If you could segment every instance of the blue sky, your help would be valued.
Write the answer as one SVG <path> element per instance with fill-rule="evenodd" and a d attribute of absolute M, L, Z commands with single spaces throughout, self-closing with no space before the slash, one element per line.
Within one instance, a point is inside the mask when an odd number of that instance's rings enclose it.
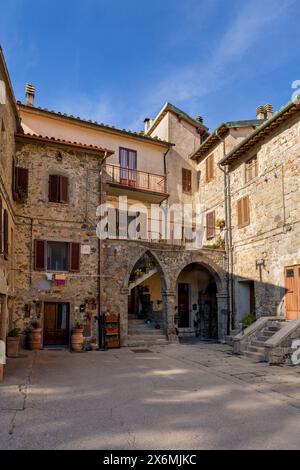
<path fill-rule="evenodd" d="M 277 110 L 292 98 L 292 81 L 300 79 L 299 55 L 300 37 L 299 33 L 300 1 L 295 0 L 80 0 L 37 0 L 11 0 L 0 5 L 0 42 L 3 47 L 17 99 L 23 100 L 26 81 L 36 85 L 36 105 L 115 125 L 122 128 L 142 129 L 144 117 L 154 117 L 167 100 L 193 116 L 202 115 L 212 131 L 222 121 L 255 118 L 255 106 L 271 102 Z"/>

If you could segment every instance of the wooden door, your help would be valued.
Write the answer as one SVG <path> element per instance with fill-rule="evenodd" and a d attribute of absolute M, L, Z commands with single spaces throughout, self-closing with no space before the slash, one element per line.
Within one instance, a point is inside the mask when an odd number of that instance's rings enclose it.
<path fill-rule="evenodd" d="M 178 286 L 178 308 L 179 320 L 178 324 L 179 328 L 187 328 L 190 326 L 189 309 L 189 284 L 185 283 L 179 283 Z"/>
<path fill-rule="evenodd" d="M 45 303 L 44 308 L 44 345 L 69 345 L 69 304 L 61 303 Z"/>
<path fill-rule="evenodd" d="M 300 266 L 293 266 L 285 268 L 285 283 L 286 293 L 285 297 L 286 301 L 286 320 L 292 320 L 300 318 Z"/>

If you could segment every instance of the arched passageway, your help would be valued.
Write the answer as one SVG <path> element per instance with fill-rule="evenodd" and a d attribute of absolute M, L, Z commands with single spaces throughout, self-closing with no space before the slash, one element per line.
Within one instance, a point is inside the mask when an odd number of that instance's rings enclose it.
<path fill-rule="evenodd" d="M 213 273 L 207 267 L 200 263 L 191 263 L 182 270 L 178 276 L 176 288 L 177 292 L 177 322 L 179 334 L 187 332 L 195 332 L 195 335 L 201 339 L 218 339 L 218 309 L 217 292 L 218 294 L 217 280 Z"/>
<path fill-rule="evenodd" d="M 139 319 L 152 324 L 155 328 L 165 330 L 164 303 L 163 291 L 165 285 L 163 273 L 159 264 L 151 252 L 146 252 L 135 264 L 130 275 L 128 285 L 128 321 Z"/>

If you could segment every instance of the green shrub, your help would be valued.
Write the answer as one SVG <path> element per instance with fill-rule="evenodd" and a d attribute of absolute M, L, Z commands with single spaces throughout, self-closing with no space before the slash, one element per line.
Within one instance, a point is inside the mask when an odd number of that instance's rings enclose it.
<path fill-rule="evenodd" d="M 244 327 L 248 327 L 256 321 L 256 316 L 252 313 L 251 313 L 247 315 L 243 318 L 242 323 Z"/>

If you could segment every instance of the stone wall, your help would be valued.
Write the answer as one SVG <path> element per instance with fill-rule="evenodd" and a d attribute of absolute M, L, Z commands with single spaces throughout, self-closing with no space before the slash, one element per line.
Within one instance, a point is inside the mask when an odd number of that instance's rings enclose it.
<path fill-rule="evenodd" d="M 17 274 L 16 301 L 14 317 L 23 331 L 35 317 L 43 323 L 43 310 L 44 302 L 65 302 L 70 304 L 70 322 L 72 327 L 77 319 L 81 321 L 86 318 L 86 313 L 90 317 L 92 330 L 96 330 L 92 316 L 97 313 L 98 302 L 92 310 L 89 306 L 84 313 L 80 314 L 79 307 L 85 303 L 85 298 L 93 298 L 98 299 L 98 284 L 99 280 L 98 271 L 99 262 L 98 249 L 98 240 L 95 229 L 97 221 L 96 216 L 96 210 L 99 203 L 99 156 L 93 154 L 41 144 L 18 142 L 16 157 L 19 165 L 29 169 L 29 189 L 27 202 L 23 204 L 17 204 L 16 209 L 18 216 L 18 235 L 15 248 L 16 252 Z M 80 272 L 66 272 L 66 285 L 58 287 L 51 281 L 47 280 L 47 271 L 35 271 L 34 266 L 34 240 L 62 241 L 79 243 L 88 250 L 90 254 L 84 254 L 81 250 L 80 259 Z M 48 184 L 49 174 L 57 174 L 67 176 L 69 180 L 69 203 L 53 203 L 48 201 Z"/>
<path fill-rule="evenodd" d="M 299 180 L 300 172 L 299 159 L 300 137 L 300 118 L 299 114 L 284 124 L 264 141 L 243 156 L 231 169 L 231 177 L 232 227 L 234 251 L 234 274 L 236 282 L 236 297 L 238 297 L 238 280 L 255 280 L 255 295 L 257 316 L 285 315 L 285 309 L 284 296 L 285 292 L 284 267 L 300 264 L 300 247 L 299 243 L 300 231 L 300 187 Z M 250 224 L 242 229 L 237 227 L 237 201 L 242 197 L 248 195 L 250 200 Z M 258 176 L 247 183 L 245 179 L 245 161 L 256 154 L 258 161 Z M 264 264 L 259 266 L 256 262 Z"/>
<path fill-rule="evenodd" d="M 102 281 L 103 291 L 103 312 L 120 313 L 121 335 L 122 345 L 125 342 L 128 330 L 128 284 L 130 275 L 135 264 L 146 252 L 155 260 L 161 279 L 163 302 L 163 311 L 165 327 L 165 332 L 171 340 L 174 336 L 174 316 L 177 303 L 177 279 L 183 269 L 191 263 L 200 263 L 212 273 L 216 281 L 218 290 L 219 326 L 220 340 L 226 333 L 226 323 L 227 307 L 225 261 L 223 253 L 212 250 L 190 251 L 180 247 L 167 245 L 134 241 L 105 240 L 104 247 L 103 277 Z"/>

